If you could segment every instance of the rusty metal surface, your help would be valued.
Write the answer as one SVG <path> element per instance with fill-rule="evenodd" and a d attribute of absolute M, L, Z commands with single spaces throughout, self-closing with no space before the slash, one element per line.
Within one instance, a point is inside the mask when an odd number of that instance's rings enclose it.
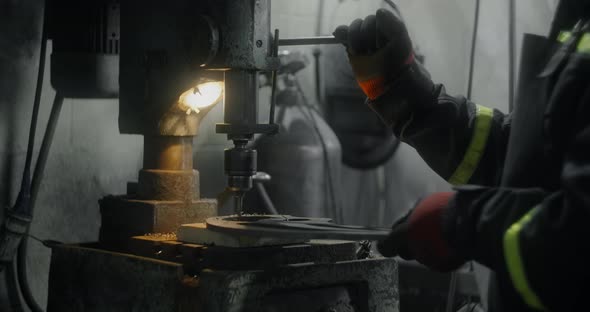
<path fill-rule="evenodd" d="M 193 136 L 187 136 L 183 137 L 179 136 L 150 136 L 146 135 L 144 138 L 144 146 L 143 165 L 144 169 L 177 170 L 193 170 Z"/>
<path fill-rule="evenodd" d="M 233 311 L 328 311 L 332 308 L 342 308 L 335 311 L 399 312 L 398 267 L 396 260 L 386 258 L 324 263 L 307 263 L 254 270 L 215 270 L 207 269 L 187 275 L 183 266 L 177 263 L 155 260 L 126 254 L 109 252 L 98 249 L 94 246 L 72 246 L 60 245 L 53 248 L 50 278 L 49 311 L 173 311 L 177 312 L 194 311 L 228 312 Z"/>
<path fill-rule="evenodd" d="M 139 174 L 137 194 L 139 199 L 148 200 L 172 200 L 189 201 L 193 199 L 199 199 L 200 195 L 200 189 L 199 172 L 193 169 L 193 137 L 189 136 L 163 136 L 145 135 L 144 140 L 143 167 Z"/>
<path fill-rule="evenodd" d="M 129 238 L 148 233 L 166 233 L 175 232 L 182 224 L 199 222 L 203 222 L 209 217 L 217 215 L 217 201 L 213 199 L 200 199 L 187 202 L 177 201 L 163 201 L 137 200 L 130 196 L 108 196 L 103 198 L 99 201 L 102 221 L 100 232 L 100 242 L 112 244 L 121 248 L 127 245 Z"/>
<path fill-rule="evenodd" d="M 218 24 L 221 34 L 221 46 L 218 56 L 208 68 L 227 68 L 251 70 L 268 70 L 276 68 L 279 62 L 277 58 L 271 56 L 272 46 L 270 23 L 271 0 L 244 0 L 240 1 L 228 0 L 224 1 L 216 1 L 214 12 L 210 13 Z"/>
<path fill-rule="evenodd" d="M 143 169 L 139 171 L 138 186 L 138 199 L 147 200 L 174 201 L 174 200 L 185 201 L 196 200 L 200 198 L 200 187 L 199 172 L 196 170 L 165 170 Z"/>
<path fill-rule="evenodd" d="M 307 263 L 332 263 L 340 261 L 357 260 L 358 243 L 350 241 L 338 241 L 320 240 L 288 245 L 239 248 L 184 243 L 177 241 L 174 234 L 152 234 L 130 238 L 129 251 L 133 254 L 156 259 L 183 263 L 186 271 L 196 274 L 204 269 L 231 270 L 245 270 L 274 268 L 288 264 Z"/>
<path fill-rule="evenodd" d="M 380 240 L 386 238 L 389 234 L 391 230 L 387 228 L 375 228 L 359 226 L 343 225 L 332 223 L 331 219 L 323 218 L 315 218 L 297 217 L 285 215 L 249 215 L 247 216 L 223 216 L 208 218 L 206 222 L 209 230 L 232 235 L 261 236 L 266 236 L 280 238 L 324 239 L 359 240 Z"/>
<path fill-rule="evenodd" d="M 152 234 L 130 237 L 128 252 L 135 255 L 167 261 L 179 262 L 181 242 L 176 241 L 176 235 L 173 233 L 156 233 Z"/>
<path fill-rule="evenodd" d="M 357 245 L 355 242 L 335 241 L 322 243 L 311 243 L 279 246 L 256 247 L 248 248 L 235 248 L 227 247 L 207 246 L 201 249 L 202 267 L 220 270 L 256 270 L 276 268 L 290 264 L 311 263 L 333 263 L 341 261 L 347 261 L 356 260 L 356 253 Z M 189 265 L 193 263 L 189 258 L 184 258 L 185 267 L 190 267 Z"/>
<path fill-rule="evenodd" d="M 382 258 L 376 259 L 342 262 L 331 264 L 309 264 L 288 266 L 262 271 L 203 271 L 200 276 L 200 284 L 208 286 L 202 288 L 199 294 L 204 306 L 204 310 L 212 312 L 241 311 L 273 311 L 268 309 L 265 299 L 270 299 L 273 294 L 291 294 L 300 290 L 339 286 L 347 287 L 349 292 L 353 298 L 353 311 L 380 312 L 399 312 L 399 297 L 397 285 L 397 262 L 392 259 Z M 329 311 L 334 303 L 317 301 L 313 311 Z M 285 303 L 291 306 L 291 311 L 296 311 L 300 301 L 291 301 Z"/>

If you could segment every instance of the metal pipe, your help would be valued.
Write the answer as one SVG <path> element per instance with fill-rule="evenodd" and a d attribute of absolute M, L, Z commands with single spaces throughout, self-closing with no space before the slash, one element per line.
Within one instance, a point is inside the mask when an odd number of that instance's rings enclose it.
<path fill-rule="evenodd" d="M 515 79 L 516 75 L 515 68 L 515 30 L 515 25 L 516 13 L 515 0 L 509 0 L 508 35 L 508 53 L 509 67 L 508 73 L 509 77 L 508 81 L 509 85 L 508 87 L 509 113 L 514 109 L 515 89 Z"/>
<path fill-rule="evenodd" d="M 33 174 L 31 186 L 31 214 L 35 213 L 34 212 L 36 201 L 39 190 L 48 158 L 59 118 L 63 104 L 64 98 L 60 93 L 56 93 L 50 114 L 43 139 Z"/>
<path fill-rule="evenodd" d="M 279 46 L 288 46 L 305 45 L 309 45 L 332 44 L 339 44 L 340 42 L 336 40 L 335 36 L 319 36 L 317 37 L 303 37 L 293 38 L 279 39 Z"/>
<path fill-rule="evenodd" d="M 475 5 L 474 19 L 474 23 L 472 33 L 470 53 L 469 62 L 468 84 L 467 86 L 466 95 L 469 100 L 472 100 L 472 92 L 474 71 L 475 63 L 476 43 L 478 35 L 479 18 L 480 10 L 480 0 L 476 0 Z"/>
<path fill-rule="evenodd" d="M 56 93 L 48 122 L 41 146 L 38 158 L 35 167 L 32 179 L 31 188 L 31 197 L 30 206 L 31 216 L 34 216 L 35 205 L 37 197 L 50 151 L 53 139 L 63 104 L 64 99 L 61 94 Z M 32 312 L 43 311 L 34 297 L 30 288 L 28 280 L 28 273 L 26 260 L 28 251 L 28 237 L 23 237 L 17 256 L 17 263 L 16 267 L 22 295 Z"/>
<path fill-rule="evenodd" d="M 269 124 L 274 124 L 275 122 L 275 113 L 276 99 L 277 77 L 277 71 L 276 69 L 272 71 L 272 81 L 271 98 L 269 118 Z M 273 50 L 272 55 L 274 58 L 278 57 L 278 51 L 279 33 L 279 29 L 275 29 L 274 38 Z"/>

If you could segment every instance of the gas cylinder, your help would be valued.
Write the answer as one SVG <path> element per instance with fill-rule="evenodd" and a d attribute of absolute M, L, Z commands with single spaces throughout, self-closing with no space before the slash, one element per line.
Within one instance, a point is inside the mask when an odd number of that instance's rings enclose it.
<path fill-rule="evenodd" d="M 258 170 L 270 174 L 271 180 L 265 183 L 265 187 L 276 210 L 281 214 L 306 217 L 327 217 L 339 221 L 341 217 L 339 199 L 340 179 L 342 166 L 341 159 L 342 155 L 341 148 L 338 138 L 316 109 L 308 103 L 295 76 L 290 73 L 281 75 L 282 86 L 276 95 L 276 122 L 280 128 L 279 134 L 271 136 L 262 136 L 255 140 L 254 145 L 258 152 Z M 254 201 L 253 205 L 260 205 L 258 201 Z M 256 193 L 254 197 L 260 197 Z"/>

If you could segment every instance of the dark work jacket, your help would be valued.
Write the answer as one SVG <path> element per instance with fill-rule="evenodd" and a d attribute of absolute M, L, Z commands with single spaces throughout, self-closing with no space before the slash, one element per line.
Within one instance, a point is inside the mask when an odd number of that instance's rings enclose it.
<path fill-rule="evenodd" d="M 489 117 L 489 127 L 476 165 L 463 186 L 458 186 L 444 221 L 444 236 L 454 250 L 466 260 L 474 260 L 493 270 L 489 311 L 536 311 L 527 300 L 533 293 L 546 311 L 573 311 L 590 310 L 585 297 L 590 291 L 590 54 L 572 52 L 562 56 L 557 67 L 554 55 L 566 51 L 555 40 L 529 35 L 525 40 L 517 99 L 514 112 L 508 116 L 495 109 Z M 395 134 L 418 151 L 431 168 L 444 178 L 451 179 L 474 144 L 473 138 L 477 130 L 478 109 L 476 105 L 463 97 L 449 96 L 441 85 L 431 85 L 420 67 L 416 65 L 403 74 L 383 97 L 369 104 L 394 130 Z M 522 278 L 516 282 L 514 267 L 509 265 L 509 260 L 516 258 L 521 269 L 518 273 Z M 517 231 L 516 244 L 507 245 L 508 230 Z M 391 101 L 399 104 L 392 109 Z M 430 88 L 433 92 L 421 92 Z"/>

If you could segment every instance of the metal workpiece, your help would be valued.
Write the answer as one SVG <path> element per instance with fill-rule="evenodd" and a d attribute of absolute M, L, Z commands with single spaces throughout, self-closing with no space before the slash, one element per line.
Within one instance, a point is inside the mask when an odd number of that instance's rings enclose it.
<path fill-rule="evenodd" d="M 195 244 L 178 241 L 175 234 L 151 234 L 132 237 L 129 244 L 129 252 L 135 255 L 167 261 L 180 262 L 184 265 L 186 274 L 198 275 L 204 269 L 227 270 L 233 271 L 242 270 L 261 270 L 302 263 L 331 263 L 357 260 L 358 243 L 351 241 L 321 240 L 313 240 L 306 242 L 293 242 L 286 244 L 243 246 L 238 248 L 213 244 Z"/>
<path fill-rule="evenodd" d="M 349 225 L 334 224 L 330 218 L 316 218 L 300 217 L 284 215 L 245 215 L 243 216 L 227 216 L 213 217 L 206 220 L 207 229 L 216 232 L 222 233 L 228 235 L 298 239 L 327 239 L 360 241 L 365 240 L 382 240 L 389 236 L 391 229 L 387 228 L 379 228 Z"/>

